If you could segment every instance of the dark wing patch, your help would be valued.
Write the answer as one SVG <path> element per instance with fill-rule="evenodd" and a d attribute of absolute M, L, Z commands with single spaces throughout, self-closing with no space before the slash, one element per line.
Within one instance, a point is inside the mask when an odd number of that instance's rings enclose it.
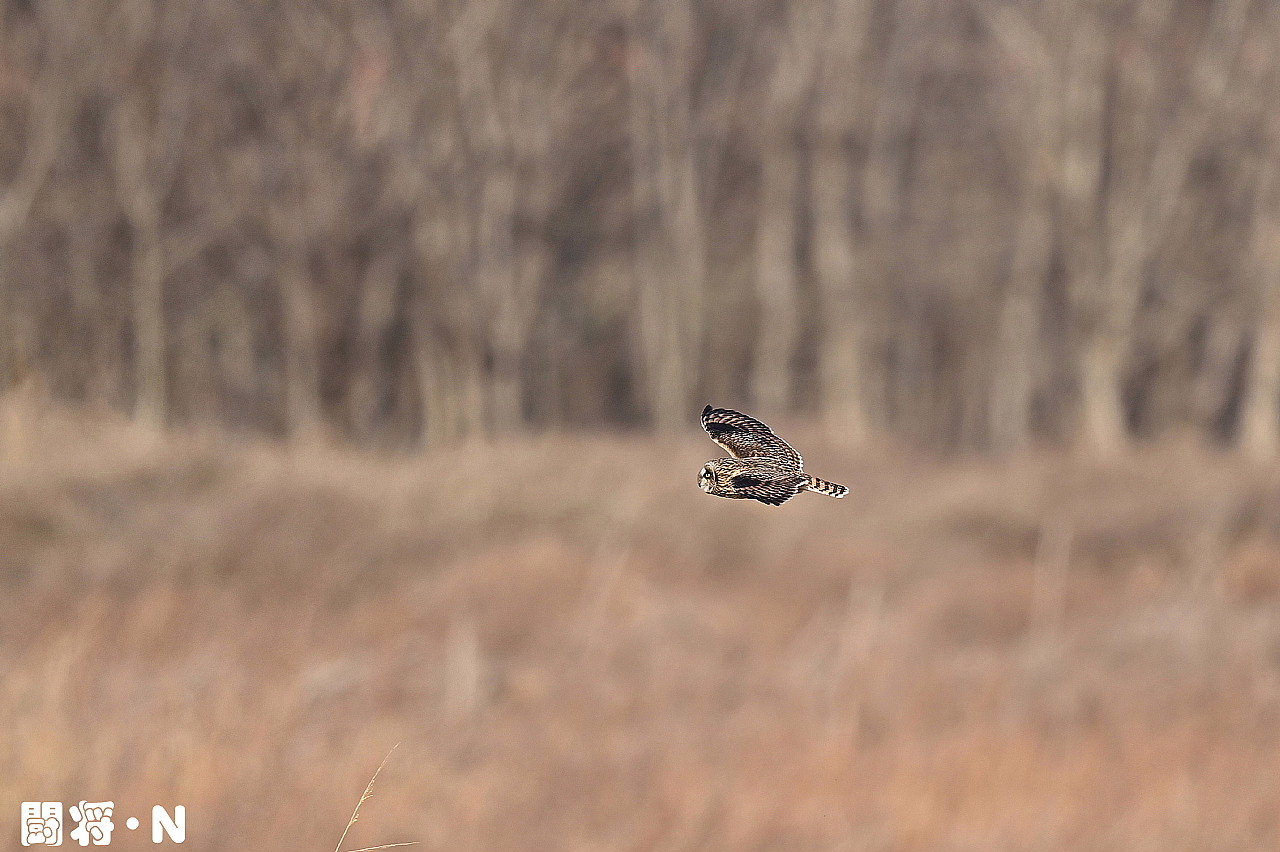
<path fill-rule="evenodd" d="M 732 477 L 730 483 L 737 493 L 733 496 L 746 499 L 754 499 L 770 505 L 780 505 L 801 491 L 807 480 L 806 476 L 783 471 L 779 471 L 779 475 L 773 478 L 758 475 L 744 474 Z"/>
<path fill-rule="evenodd" d="M 756 458 L 770 459 L 790 470 L 799 471 L 804 463 L 800 454 L 774 433 L 761 421 L 731 409 L 716 409 L 707 404 L 702 413 L 701 422 L 713 441 L 723 448 L 732 456 L 739 459 Z"/>

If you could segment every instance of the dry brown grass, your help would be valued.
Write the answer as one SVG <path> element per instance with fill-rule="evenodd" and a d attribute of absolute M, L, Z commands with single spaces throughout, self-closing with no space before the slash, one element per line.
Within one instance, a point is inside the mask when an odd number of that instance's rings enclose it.
<path fill-rule="evenodd" d="M 210 436 L 150 436 L 104 420 L 44 414 L 0 465 L 0 837 L 15 837 L 19 801 L 114 797 L 122 814 L 186 803 L 191 850 L 329 850 L 361 787 L 390 746 L 403 741 L 348 839 L 357 848 L 416 839 L 419 849 L 451 850 L 1192 850 L 1273 849 L 1280 839 L 1280 477 L 1187 445 L 1156 448 L 1102 466 L 1047 453 L 1010 462 L 932 461 L 892 447 L 860 454 L 800 434 L 816 472 L 853 486 L 844 502 L 804 495 L 781 509 L 710 499 L 693 487 L 696 469 L 714 448 L 694 434 L 674 448 L 634 438 L 532 440 L 396 459 L 329 448 L 295 450 Z M 142 831 L 112 845 L 151 848 Z"/>

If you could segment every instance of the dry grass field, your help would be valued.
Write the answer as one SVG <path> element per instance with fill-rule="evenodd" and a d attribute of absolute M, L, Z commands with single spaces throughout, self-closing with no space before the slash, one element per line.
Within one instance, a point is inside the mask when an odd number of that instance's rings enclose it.
<path fill-rule="evenodd" d="M 0 474 L 0 837 L 15 840 L 19 801 L 113 798 L 122 814 L 185 803 L 191 850 L 332 850 L 367 779 L 391 746 L 400 742 L 345 844 L 348 849 L 402 841 L 448 852 L 526 850 L 1248 850 L 1280 847 L 1280 473 L 1186 444 L 1151 447 L 1104 464 L 1043 452 L 1012 460 L 934 459 L 893 446 L 855 452 L 791 426 L 815 471 L 852 486 L 844 502 L 804 494 L 781 509 L 709 498 L 694 487 L 697 467 L 715 448 L 693 429 L 673 445 L 627 436 L 534 439 L 402 457 L 327 447 L 301 449 L 216 435 L 155 436 L 113 421 L 52 412 L 11 424 Z M 143 833 L 118 832 L 113 848 L 153 848 Z"/>

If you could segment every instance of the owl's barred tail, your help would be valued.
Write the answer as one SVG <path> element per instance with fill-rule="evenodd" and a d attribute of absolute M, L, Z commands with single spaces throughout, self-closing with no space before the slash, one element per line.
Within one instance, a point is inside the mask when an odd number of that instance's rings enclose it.
<path fill-rule="evenodd" d="M 848 488 L 844 486 L 809 475 L 805 488 L 807 490 L 813 491 L 836 498 L 843 498 L 848 492 Z"/>

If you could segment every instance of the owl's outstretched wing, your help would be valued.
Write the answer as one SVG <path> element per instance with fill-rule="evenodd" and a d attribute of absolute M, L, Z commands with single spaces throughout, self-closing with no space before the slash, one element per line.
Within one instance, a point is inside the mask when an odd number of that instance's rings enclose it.
<path fill-rule="evenodd" d="M 801 455 L 775 434 L 761 421 L 731 409 L 717 409 L 707 404 L 702 413 L 701 422 L 713 441 L 723 448 L 733 457 L 742 459 L 755 458 L 769 459 L 792 471 L 799 471 L 803 464 Z"/>
<path fill-rule="evenodd" d="M 779 468 L 775 471 L 758 471 L 739 473 L 730 478 L 729 483 L 735 493 L 731 496 L 747 499 L 754 499 L 770 505 L 780 505 L 803 490 L 808 480 L 806 475 Z"/>

